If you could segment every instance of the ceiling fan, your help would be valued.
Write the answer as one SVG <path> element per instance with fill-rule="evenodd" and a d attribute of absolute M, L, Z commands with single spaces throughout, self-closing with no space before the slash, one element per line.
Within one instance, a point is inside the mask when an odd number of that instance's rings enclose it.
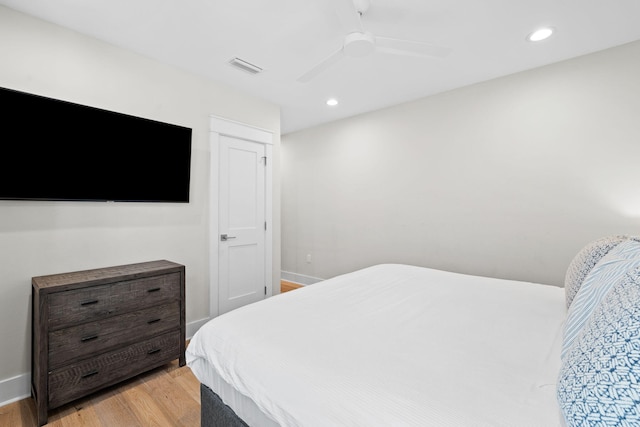
<path fill-rule="evenodd" d="M 346 34 L 342 47 L 298 78 L 299 82 L 305 83 L 311 80 L 345 57 L 363 57 L 375 52 L 409 56 L 444 58 L 451 52 L 450 48 L 432 45 L 424 42 L 376 36 L 362 27 L 361 17 L 369 8 L 371 0 L 333 0 L 339 18 Z"/>

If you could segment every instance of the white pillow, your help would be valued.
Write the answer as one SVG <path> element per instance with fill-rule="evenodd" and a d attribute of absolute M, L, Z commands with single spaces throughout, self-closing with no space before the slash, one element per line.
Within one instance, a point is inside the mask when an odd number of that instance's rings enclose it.
<path fill-rule="evenodd" d="M 633 240 L 627 240 L 613 248 L 600 260 L 586 276 L 568 311 L 561 357 L 564 358 L 572 346 L 577 336 L 594 309 L 609 291 L 613 285 L 621 279 L 626 272 L 640 266 L 640 242 Z"/>

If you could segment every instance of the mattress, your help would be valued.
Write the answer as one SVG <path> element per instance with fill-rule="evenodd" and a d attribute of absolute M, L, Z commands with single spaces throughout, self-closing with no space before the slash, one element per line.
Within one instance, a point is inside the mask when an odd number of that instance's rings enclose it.
<path fill-rule="evenodd" d="M 187 349 L 187 362 L 198 379 L 214 391 L 249 425 L 312 426 L 342 425 L 361 426 L 387 425 L 400 426 L 532 426 L 549 427 L 561 425 L 556 393 L 563 325 L 566 313 L 564 292 L 562 288 L 539 284 L 472 276 L 407 265 L 383 264 L 356 271 L 237 309 L 209 321 L 194 335 Z"/>

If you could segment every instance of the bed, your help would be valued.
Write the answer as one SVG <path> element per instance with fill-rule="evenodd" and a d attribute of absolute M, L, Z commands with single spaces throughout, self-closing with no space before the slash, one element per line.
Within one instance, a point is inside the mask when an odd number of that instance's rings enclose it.
<path fill-rule="evenodd" d="M 533 283 L 474 276 L 407 265 L 381 263 L 234 310 L 209 321 L 194 335 L 187 349 L 187 363 L 201 384 L 202 426 L 475 426 L 528 426 L 639 425 L 640 339 L 638 335 L 640 320 L 640 241 L 626 236 L 611 236 L 592 242 L 576 255 L 568 269 L 565 288 Z"/>

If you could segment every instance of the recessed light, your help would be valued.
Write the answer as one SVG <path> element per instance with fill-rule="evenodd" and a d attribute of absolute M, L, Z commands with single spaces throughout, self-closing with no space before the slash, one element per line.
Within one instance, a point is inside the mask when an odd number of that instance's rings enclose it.
<path fill-rule="evenodd" d="M 329 106 L 334 106 L 338 105 L 338 101 L 336 99 L 332 98 L 326 101 L 326 104 Z"/>
<path fill-rule="evenodd" d="M 554 31 L 553 28 L 547 27 L 543 28 L 541 28 L 533 32 L 527 36 L 527 40 L 534 42 L 540 41 L 544 40 L 548 38 L 552 35 Z"/>

